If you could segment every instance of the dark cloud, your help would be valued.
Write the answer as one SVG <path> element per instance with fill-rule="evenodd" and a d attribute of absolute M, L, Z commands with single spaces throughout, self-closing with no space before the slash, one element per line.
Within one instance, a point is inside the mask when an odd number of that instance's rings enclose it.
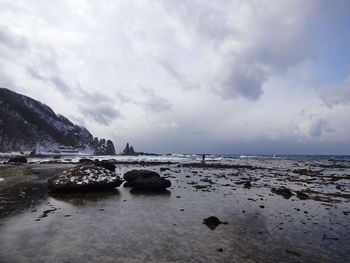
<path fill-rule="evenodd" d="M 281 1 L 273 5 L 267 4 L 263 1 L 241 1 L 235 2 L 227 1 L 207 2 L 190 0 L 186 1 L 176 1 L 166 0 L 161 3 L 169 13 L 180 19 L 188 31 L 197 37 L 198 45 L 207 44 L 207 49 L 212 51 L 206 63 L 207 73 L 213 79 L 209 85 L 221 93 L 222 98 L 231 99 L 241 97 L 251 100 L 258 100 L 263 93 L 263 86 L 264 82 L 277 74 L 284 74 L 288 69 L 309 58 L 312 54 L 309 38 L 307 33 L 308 27 L 316 11 L 314 3 L 306 3 L 299 1 Z M 162 63 L 163 68 L 167 70 L 173 77 L 181 79 L 181 75 L 167 64 Z"/>
<path fill-rule="evenodd" d="M 103 125 L 108 125 L 115 119 L 120 116 L 120 112 L 109 105 L 100 105 L 96 106 L 92 105 L 86 106 L 88 105 L 85 105 L 81 107 L 81 111 L 83 114 L 85 118 L 90 118 L 94 120 L 96 122 Z"/>
<path fill-rule="evenodd" d="M 61 77 L 57 76 L 52 76 L 50 79 L 51 82 L 53 83 L 57 90 L 64 94 L 70 94 L 71 92 L 71 88 L 69 86 Z"/>
<path fill-rule="evenodd" d="M 187 89 L 191 89 L 196 88 L 196 85 L 190 82 L 186 76 L 172 65 L 172 64 L 167 61 L 163 59 L 154 59 L 158 65 L 174 79 L 178 83 L 180 88 Z"/>
<path fill-rule="evenodd" d="M 79 88 L 75 96 L 79 98 L 80 102 L 82 102 L 85 104 L 91 104 L 93 105 L 101 103 L 112 103 L 114 99 L 113 96 L 109 96 L 100 92 L 94 91 L 91 92 L 83 90 L 79 84 Z"/>
<path fill-rule="evenodd" d="M 142 87 L 141 89 L 143 93 L 145 96 L 145 100 L 144 100 L 140 102 L 133 102 L 138 105 L 142 106 L 144 109 L 155 112 L 161 112 L 168 111 L 170 110 L 172 106 L 170 102 L 164 98 L 157 96 L 154 92 L 154 90 Z"/>
<path fill-rule="evenodd" d="M 312 123 L 309 129 L 309 135 L 312 137 L 319 137 L 326 131 L 328 131 L 328 122 L 325 120 L 323 119 L 319 119 L 313 122 Z"/>
<path fill-rule="evenodd" d="M 241 96 L 249 100 L 253 101 L 259 99 L 262 94 L 263 94 L 262 87 L 263 84 L 266 79 L 266 76 L 263 71 L 259 69 L 252 66 L 244 66 L 244 64 L 240 64 L 237 66 L 232 63 L 228 73 L 224 78 L 219 81 L 219 90 L 222 97 L 226 99 L 235 98 L 238 96 Z"/>

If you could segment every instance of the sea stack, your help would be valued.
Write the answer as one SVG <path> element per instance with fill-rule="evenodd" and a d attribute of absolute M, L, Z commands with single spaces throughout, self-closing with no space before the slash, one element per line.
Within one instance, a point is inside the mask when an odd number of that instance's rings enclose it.
<path fill-rule="evenodd" d="M 136 154 L 134 150 L 133 146 L 129 146 L 129 143 L 127 143 L 124 149 L 122 154 L 125 155 L 134 155 Z"/>

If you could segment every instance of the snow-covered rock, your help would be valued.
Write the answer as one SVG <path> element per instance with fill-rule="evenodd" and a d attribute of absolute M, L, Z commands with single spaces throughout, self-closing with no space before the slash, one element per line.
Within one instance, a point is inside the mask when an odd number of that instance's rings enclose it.
<path fill-rule="evenodd" d="M 110 190 L 119 186 L 123 181 L 116 173 L 102 167 L 97 166 L 93 164 L 82 164 L 63 172 L 56 175 L 48 180 L 48 186 L 51 191 L 58 192 L 69 192 L 92 191 Z"/>

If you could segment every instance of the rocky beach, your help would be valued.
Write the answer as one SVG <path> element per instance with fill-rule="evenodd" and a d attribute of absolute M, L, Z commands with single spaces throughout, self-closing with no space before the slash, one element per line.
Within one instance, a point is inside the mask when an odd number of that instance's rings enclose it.
<path fill-rule="evenodd" d="M 0 168 L 0 262 L 202 262 L 348 262 L 350 258 L 349 244 L 350 240 L 350 162 L 343 160 L 334 160 L 310 158 L 218 158 L 209 156 L 204 164 L 199 156 L 183 157 L 165 156 L 129 157 L 122 156 L 108 157 L 91 156 L 90 168 L 92 160 L 100 159 L 115 166 L 115 176 L 128 181 L 129 187 L 124 184 L 104 191 L 54 192 L 49 190 L 47 180 L 85 163 L 77 157 L 64 157 L 28 158 L 28 163 L 18 164 L 4 162 Z M 170 181 L 163 190 L 131 188 L 132 183 L 125 174 L 134 170 L 145 170 L 160 175 L 159 180 Z"/>

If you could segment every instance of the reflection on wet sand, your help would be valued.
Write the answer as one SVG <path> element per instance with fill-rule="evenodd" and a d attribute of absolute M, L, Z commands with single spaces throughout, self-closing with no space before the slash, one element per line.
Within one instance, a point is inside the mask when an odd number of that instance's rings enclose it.
<path fill-rule="evenodd" d="M 140 190 L 132 189 L 128 192 L 133 195 L 142 197 L 153 196 L 158 196 L 167 197 L 171 195 L 171 191 L 167 190 L 157 191 L 150 191 Z"/>
<path fill-rule="evenodd" d="M 108 192 L 93 192 L 89 193 L 85 192 L 71 193 L 49 193 L 49 196 L 59 201 L 66 202 L 72 204 L 76 206 L 93 205 L 96 203 L 105 201 L 112 198 L 115 200 L 120 197 L 120 192 L 116 188 L 116 190 Z"/>

